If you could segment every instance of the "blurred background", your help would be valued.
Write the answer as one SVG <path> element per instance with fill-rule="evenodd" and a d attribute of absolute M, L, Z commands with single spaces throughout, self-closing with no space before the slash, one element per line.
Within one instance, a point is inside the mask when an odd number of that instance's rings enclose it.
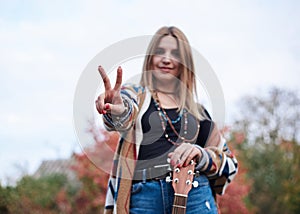
<path fill-rule="evenodd" d="M 86 131 L 91 137 L 84 151 L 76 136 L 73 124 L 73 100 L 77 82 L 83 70 L 93 57 L 106 47 L 121 40 L 137 36 L 154 34 L 156 30 L 162 26 L 177 26 L 186 34 L 192 46 L 204 56 L 212 67 L 219 80 L 223 90 L 226 104 L 225 126 L 221 129 L 240 162 L 240 173 L 228 190 L 228 194 L 218 199 L 223 213 L 300 213 L 300 176 L 299 137 L 300 97 L 299 93 L 300 55 L 300 2 L 295 0 L 276 1 L 204 1 L 194 0 L 188 1 L 170 0 L 160 1 L 132 0 L 92 1 L 74 0 L 70 1 L 0 0 L 0 132 L 0 213 L 75 213 L 99 213 L 102 208 L 105 192 L 107 174 L 95 166 L 97 163 L 106 164 L 105 168 L 109 169 L 111 157 L 104 156 L 109 149 L 114 149 L 117 136 L 114 132 L 110 134 L 97 127 L 87 125 Z M 124 75 L 141 72 L 140 63 L 134 62 L 124 68 Z"/>

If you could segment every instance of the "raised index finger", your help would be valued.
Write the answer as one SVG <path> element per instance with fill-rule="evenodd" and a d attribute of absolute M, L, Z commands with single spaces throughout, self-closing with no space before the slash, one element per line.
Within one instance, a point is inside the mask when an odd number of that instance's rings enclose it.
<path fill-rule="evenodd" d="M 109 79 L 107 75 L 102 66 L 100 66 L 99 65 L 98 70 L 103 80 L 105 88 L 105 90 L 110 90 L 111 88 L 110 80 Z"/>
<path fill-rule="evenodd" d="M 117 70 L 117 74 L 115 87 L 114 88 L 115 90 L 119 90 L 121 88 L 122 82 L 122 69 L 120 65 Z"/>

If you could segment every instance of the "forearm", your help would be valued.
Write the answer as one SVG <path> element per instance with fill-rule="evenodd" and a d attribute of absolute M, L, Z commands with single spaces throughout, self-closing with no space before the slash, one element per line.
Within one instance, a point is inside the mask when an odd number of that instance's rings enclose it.
<path fill-rule="evenodd" d="M 217 194 L 223 194 L 226 187 L 233 179 L 237 173 L 238 169 L 238 163 L 233 153 L 229 149 L 224 139 L 220 137 L 219 143 L 214 146 L 210 146 L 203 148 L 197 146 L 201 151 L 201 155 L 198 161 L 198 165 L 196 166 L 196 170 L 200 171 L 206 174 L 209 179 L 210 179 L 212 187 Z"/>

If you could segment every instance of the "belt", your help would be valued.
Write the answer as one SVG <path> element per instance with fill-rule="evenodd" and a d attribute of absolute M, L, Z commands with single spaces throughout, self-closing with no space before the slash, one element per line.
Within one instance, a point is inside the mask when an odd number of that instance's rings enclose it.
<path fill-rule="evenodd" d="M 141 170 L 135 170 L 135 171 L 132 183 L 144 182 L 149 181 L 157 181 L 162 179 L 166 179 L 167 176 L 170 176 L 171 179 L 173 170 L 172 170 L 169 164 L 164 164 L 166 165 L 158 165 L 150 168 L 146 168 Z M 194 177 L 197 177 L 201 175 L 202 173 L 198 171 L 195 171 Z"/>
<path fill-rule="evenodd" d="M 166 177 L 171 175 L 171 172 L 172 170 L 169 164 L 164 164 L 166 165 L 159 165 L 149 168 L 139 170 L 135 170 L 134 176 L 133 179 L 133 183 L 139 182 L 143 181 L 144 182 L 152 180 L 156 180 L 165 179 Z"/>

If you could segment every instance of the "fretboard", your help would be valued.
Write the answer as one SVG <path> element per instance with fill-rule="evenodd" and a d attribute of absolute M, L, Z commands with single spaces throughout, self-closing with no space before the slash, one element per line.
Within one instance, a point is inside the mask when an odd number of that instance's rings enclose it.
<path fill-rule="evenodd" d="M 186 212 L 187 196 L 188 195 L 184 195 L 175 193 L 174 198 L 172 213 L 173 214 L 185 214 Z"/>

